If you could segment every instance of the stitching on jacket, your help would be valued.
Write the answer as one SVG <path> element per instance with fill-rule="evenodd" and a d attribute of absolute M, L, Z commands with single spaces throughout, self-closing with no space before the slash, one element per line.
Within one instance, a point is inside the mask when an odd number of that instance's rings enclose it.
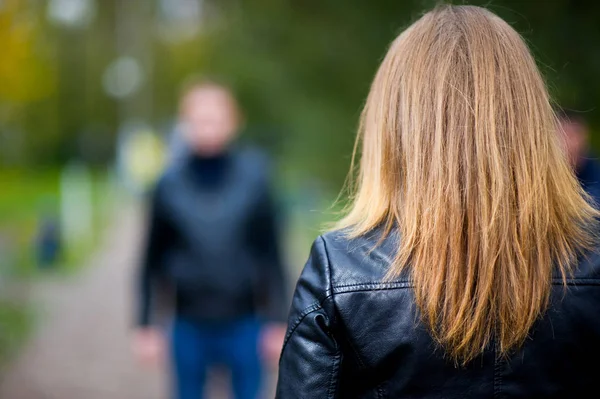
<path fill-rule="evenodd" d="M 353 284 L 341 286 L 334 286 L 334 294 L 362 291 L 372 291 L 391 290 L 412 288 L 414 286 L 409 284 L 399 285 L 400 284 L 391 285 L 371 284 L 367 283 L 365 284 L 362 283 L 358 284 Z"/>
<path fill-rule="evenodd" d="M 328 389 L 328 395 L 327 393 L 328 398 L 335 398 L 337 387 L 337 383 L 336 378 L 338 374 L 341 361 L 341 352 L 339 347 L 336 342 L 336 354 L 333 360 L 333 366 L 330 375 L 330 381 Z"/>
<path fill-rule="evenodd" d="M 329 296 L 333 291 L 330 266 L 329 255 L 327 248 L 326 242 L 322 236 L 319 236 L 320 239 L 322 243 L 325 257 L 325 270 L 327 275 L 328 281 L 328 285 L 326 294 Z"/>
<path fill-rule="evenodd" d="M 309 314 L 322 308 L 322 302 L 319 301 L 312 304 L 305 308 L 300 314 L 297 318 L 295 322 L 294 322 L 286 335 L 282 349 L 282 354 L 290 338 L 295 330 L 301 323 L 305 317 Z M 322 301 L 324 302 L 327 298 Z"/>
<path fill-rule="evenodd" d="M 381 282 L 368 282 L 344 284 L 336 284 L 331 286 L 332 292 L 333 294 L 338 293 L 342 293 L 365 290 L 386 290 L 391 289 L 414 288 L 414 283 L 407 281 L 400 281 L 398 282 L 385 283 Z M 569 286 L 600 286 L 600 279 L 589 278 L 585 279 L 579 278 L 581 279 L 567 280 L 566 284 Z M 563 283 L 561 279 L 552 279 L 552 285 L 562 285 Z"/>
<path fill-rule="evenodd" d="M 332 284 L 330 289 L 335 290 L 339 288 L 356 287 L 358 286 L 363 287 L 368 287 L 374 289 L 382 289 L 405 288 L 411 288 L 415 285 L 410 281 L 405 280 L 386 283 L 379 281 L 370 281 L 358 283 L 340 284 Z M 577 278 L 573 279 L 568 279 L 566 283 L 568 285 L 600 285 L 600 278 Z M 553 285 L 562 285 L 563 283 L 562 279 L 555 278 L 551 280 Z"/>
<path fill-rule="evenodd" d="M 324 265 L 327 275 L 329 279 L 329 286 L 326 290 L 326 294 L 323 298 L 319 299 L 306 307 L 302 310 L 297 318 L 287 333 L 284 342 L 281 353 L 282 353 L 295 330 L 307 315 L 313 312 L 322 308 L 325 301 L 329 299 L 332 295 L 331 286 L 331 282 L 329 266 L 329 260 L 326 248 L 324 239 L 320 235 L 316 240 L 320 239 L 322 242 L 326 261 Z"/>
<path fill-rule="evenodd" d="M 335 398 L 337 386 L 337 378 L 342 357 L 341 349 L 337 341 L 332 339 L 336 346 L 336 354 L 333 360 L 333 367 L 331 371 L 330 382 L 328 393 L 328 398 Z M 319 236 L 320 240 L 322 241 L 325 258 L 325 270 L 327 274 L 328 281 L 327 294 L 327 298 L 333 297 L 333 290 L 331 273 L 329 255 L 327 248 L 326 242 L 322 236 Z M 337 312 L 335 309 L 335 301 L 332 300 L 334 311 L 330 318 L 330 328 L 335 331 L 334 325 L 337 325 Z"/>
<path fill-rule="evenodd" d="M 370 282 L 368 281 L 366 282 L 355 283 L 343 284 L 338 284 L 331 286 L 334 288 L 340 288 L 356 286 L 369 286 L 387 288 L 397 288 L 412 287 L 413 283 L 409 281 L 405 281 L 391 282 L 387 283 L 374 281 Z"/>

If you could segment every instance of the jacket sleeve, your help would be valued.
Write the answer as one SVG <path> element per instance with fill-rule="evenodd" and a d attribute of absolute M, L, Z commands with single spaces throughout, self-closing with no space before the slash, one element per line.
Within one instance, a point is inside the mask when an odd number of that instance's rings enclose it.
<path fill-rule="evenodd" d="M 261 283 L 260 304 L 266 318 L 271 321 L 284 322 L 289 305 L 286 287 L 287 283 L 284 270 L 283 259 L 281 252 L 281 235 L 279 227 L 280 214 L 277 209 L 270 187 L 266 187 L 263 192 L 250 227 L 249 235 L 254 249 L 261 261 Z"/>
<path fill-rule="evenodd" d="M 328 258 L 323 238 L 319 237 L 312 246 L 311 253 L 297 284 L 289 316 L 289 325 L 280 360 L 276 399 L 310 398 L 330 399 L 337 398 L 342 354 L 336 338 L 336 314 L 332 296 Z"/>
<path fill-rule="evenodd" d="M 142 255 L 142 261 L 138 270 L 137 277 L 137 285 L 138 303 L 135 323 L 137 327 L 147 327 L 153 323 L 152 316 L 154 310 L 157 297 L 157 292 L 159 284 L 160 261 L 164 254 L 165 250 L 169 247 L 172 236 L 169 226 L 163 215 L 164 210 L 161 208 L 160 193 L 158 187 L 151 195 L 151 200 L 146 239 Z"/>

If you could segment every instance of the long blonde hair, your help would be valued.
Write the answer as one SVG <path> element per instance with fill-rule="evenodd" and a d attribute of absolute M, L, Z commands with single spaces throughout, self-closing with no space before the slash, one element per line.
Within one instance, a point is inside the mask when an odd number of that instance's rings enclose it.
<path fill-rule="evenodd" d="M 388 273 L 388 278 L 395 278 L 404 270 L 410 273 L 421 317 L 437 341 L 456 362 L 464 364 L 477 356 L 494 341 L 500 354 L 505 355 L 522 344 L 535 321 L 547 308 L 554 271 L 566 282 L 579 253 L 593 245 L 593 230 L 598 213 L 578 183 L 563 152 L 557 123 L 544 82 L 524 41 L 507 23 L 486 9 L 472 6 L 441 6 L 426 14 L 394 40 L 374 79 L 362 115 L 355 153 L 361 152 L 360 166 L 351 206 L 337 227 L 346 229 L 351 237 L 360 236 L 381 225 L 387 235 L 395 227 L 401 238 L 397 256 Z"/>

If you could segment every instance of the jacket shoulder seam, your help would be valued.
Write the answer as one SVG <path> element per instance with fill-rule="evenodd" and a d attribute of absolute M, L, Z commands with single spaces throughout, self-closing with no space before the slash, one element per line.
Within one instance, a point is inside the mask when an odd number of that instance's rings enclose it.
<path fill-rule="evenodd" d="M 323 250 L 325 259 L 324 265 L 327 278 L 328 285 L 326 289 L 326 295 L 329 296 L 331 295 L 333 287 L 332 282 L 331 271 L 329 255 L 326 242 L 323 236 L 322 235 L 317 238 L 321 240 L 323 246 Z"/>
<path fill-rule="evenodd" d="M 367 281 L 356 283 L 341 284 L 337 284 L 333 285 L 333 288 L 345 287 L 361 285 L 373 285 L 389 287 L 404 286 L 408 285 L 412 286 L 413 284 L 410 280 L 400 280 L 396 281 L 386 282 L 376 280 L 374 281 Z"/>
<path fill-rule="evenodd" d="M 372 291 L 381 290 L 402 289 L 409 288 L 413 288 L 413 284 L 408 281 L 400 281 L 398 282 L 392 282 L 388 283 L 380 282 L 367 282 L 347 284 L 340 284 L 332 286 L 332 291 L 335 295 L 335 293 L 344 293 L 357 291 L 374 290 Z"/>

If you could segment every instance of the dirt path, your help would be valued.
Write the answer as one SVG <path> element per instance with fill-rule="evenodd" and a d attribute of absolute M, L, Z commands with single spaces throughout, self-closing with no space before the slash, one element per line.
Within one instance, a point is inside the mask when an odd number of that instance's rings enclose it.
<path fill-rule="evenodd" d="M 0 387 L 0 399 L 167 399 L 164 374 L 158 370 L 144 370 L 139 368 L 130 356 L 129 345 L 129 335 L 132 267 L 136 265 L 141 223 L 141 211 L 137 209 L 122 212 L 107 233 L 103 245 L 82 272 L 71 278 L 57 278 L 53 281 L 43 283 L 36 291 L 36 298 L 42 310 L 36 334 L 3 378 Z M 221 389 L 215 389 L 209 398 L 223 398 L 228 397 Z"/>

